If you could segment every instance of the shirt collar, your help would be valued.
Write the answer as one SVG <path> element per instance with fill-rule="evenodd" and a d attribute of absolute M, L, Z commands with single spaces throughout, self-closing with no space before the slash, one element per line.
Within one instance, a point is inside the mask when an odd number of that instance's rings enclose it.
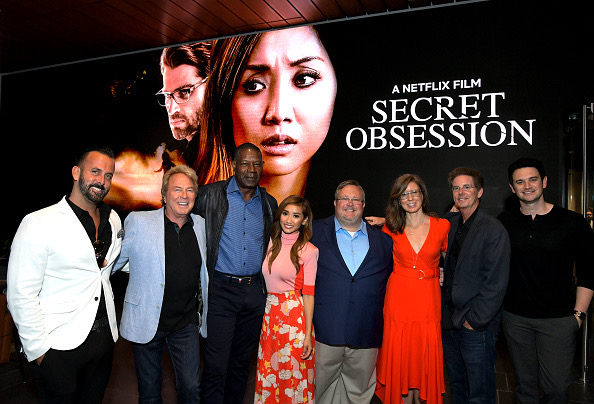
<path fill-rule="evenodd" d="M 361 222 L 359 229 L 356 231 L 362 233 L 367 236 L 368 234 L 366 223 L 363 219 Z M 337 232 L 343 229 L 343 230 L 348 232 L 348 230 L 344 229 L 338 220 L 335 215 L 334 219 L 335 227 L 335 231 Z"/>
<path fill-rule="evenodd" d="M 460 229 L 463 226 L 467 228 L 470 228 L 477 215 L 477 211 L 478 212 L 480 208 L 480 203 L 475 210 L 469 218 L 468 218 L 465 223 L 461 214 L 460 216 L 460 220 L 459 225 Z"/>
<path fill-rule="evenodd" d="M 177 224 L 171 221 L 163 211 L 164 215 L 164 223 L 166 227 L 169 223 L 170 224 L 177 226 Z M 194 226 L 193 225 L 193 220 L 190 214 L 189 213 L 186 221 L 182 227 L 188 225 Z"/>
<path fill-rule="evenodd" d="M 66 198 L 67 202 L 79 220 L 84 214 L 91 216 L 87 211 L 81 208 L 73 202 L 67 197 Z M 111 211 L 111 207 L 102 202 L 98 204 L 99 213 L 100 213 L 101 222 L 103 222 L 105 218 L 109 218 Z"/>
<path fill-rule="evenodd" d="M 229 194 L 236 193 L 241 194 L 234 176 L 232 177 L 231 177 L 227 187 L 227 194 Z M 253 196 L 252 199 L 256 197 L 260 197 L 260 191 L 259 186 L 256 186 L 256 191 Z"/>

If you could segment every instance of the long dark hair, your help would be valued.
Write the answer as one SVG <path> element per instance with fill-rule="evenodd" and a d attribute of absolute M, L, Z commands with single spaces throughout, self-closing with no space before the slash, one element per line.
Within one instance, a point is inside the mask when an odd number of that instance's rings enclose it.
<path fill-rule="evenodd" d="M 222 161 L 221 165 L 230 164 L 231 156 L 236 148 L 233 133 L 232 106 L 233 97 L 240 84 L 242 76 L 252 53 L 266 32 L 226 38 L 213 41 L 210 70 L 211 74 L 206 85 L 203 112 L 201 123 L 201 138 L 215 137 L 221 140 L 225 150 L 225 157 L 228 161 Z M 312 26 L 308 27 L 318 36 L 318 31 Z"/>
<path fill-rule="evenodd" d="M 428 193 L 424 182 L 417 174 L 404 174 L 396 179 L 392 187 L 389 199 L 388 207 L 386 208 L 385 223 L 389 230 L 394 233 L 402 233 L 406 224 L 406 212 L 402 207 L 400 203 L 400 197 L 412 181 L 419 186 L 422 198 L 421 209 L 427 215 L 435 217 L 436 215 L 428 210 Z"/>
<path fill-rule="evenodd" d="M 250 56 L 263 33 L 214 40 L 211 57 L 210 76 L 206 84 L 200 130 L 200 139 L 218 139 L 214 146 L 216 150 L 214 161 L 196 161 L 194 169 L 199 172 L 198 167 L 211 172 L 212 176 L 229 178 L 232 174 L 232 154 L 235 149 L 231 113 L 231 106 L 234 92 L 238 86 Z M 210 170 L 206 164 L 214 165 L 216 170 Z"/>
<path fill-rule="evenodd" d="M 290 257 L 292 262 L 296 269 L 296 273 L 299 273 L 301 266 L 299 261 L 301 251 L 307 244 L 311 238 L 313 233 L 312 228 L 313 214 L 309 202 L 301 196 L 295 195 L 291 195 L 283 200 L 275 213 L 275 217 L 271 232 L 271 241 L 272 245 L 268 251 L 268 269 L 270 274 L 272 264 L 279 254 L 281 250 L 282 244 L 281 238 L 282 230 L 280 223 L 280 217 L 287 206 L 291 205 L 300 206 L 305 219 L 307 220 L 301 227 L 299 231 L 299 235 L 296 241 L 291 248 Z"/>

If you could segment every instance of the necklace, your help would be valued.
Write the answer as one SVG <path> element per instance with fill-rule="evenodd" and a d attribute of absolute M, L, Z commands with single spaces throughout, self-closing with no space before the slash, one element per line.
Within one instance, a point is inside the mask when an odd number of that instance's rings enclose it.
<path fill-rule="evenodd" d="M 416 264 L 419 256 L 417 252 L 416 254 L 414 250 L 411 243 L 411 249 L 413 260 L 413 269 L 416 269 Z"/>
<path fill-rule="evenodd" d="M 405 226 L 405 230 L 408 229 L 408 233 L 411 235 L 414 235 L 414 231 L 415 231 L 420 228 L 422 228 L 425 224 L 425 220 L 424 217 L 420 224 L 415 227 L 408 225 Z"/>
<path fill-rule="evenodd" d="M 413 245 L 412 247 L 412 243 L 409 239 L 409 244 L 410 244 L 413 261 L 413 269 L 416 269 L 416 264 L 418 260 L 419 256 L 419 254 L 415 252 Z M 423 219 L 419 225 L 413 228 L 409 226 L 408 232 L 412 237 L 413 235 L 416 230 L 424 227 L 426 221 L 424 217 Z"/>

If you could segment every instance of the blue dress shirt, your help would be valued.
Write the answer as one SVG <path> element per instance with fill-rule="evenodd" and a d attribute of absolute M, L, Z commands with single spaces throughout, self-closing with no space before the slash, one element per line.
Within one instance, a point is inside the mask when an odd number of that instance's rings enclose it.
<path fill-rule="evenodd" d="M 229 206 L 220 241 L 218 258 L 215 270 L 223 273 L 241 276 L 253 275 L 261 272 L 264 243 L 263 237 L 264 229 L 261 195 L 258 187 L 256 192 L 249 201 L 245 202 L 233 176 L 227 186 L 227 198 Z"/>
<path fill-rule="evenodd" d="M 359 228 L 353 237 L 347 230 L 345 230 L 335 216 L 334 220 L 335 224 L 336 236 L 339 249 L 342 256 L 353 277 L 366 256 L 369 249 L 369 240 L 366 223 L 362 220 Z"/>

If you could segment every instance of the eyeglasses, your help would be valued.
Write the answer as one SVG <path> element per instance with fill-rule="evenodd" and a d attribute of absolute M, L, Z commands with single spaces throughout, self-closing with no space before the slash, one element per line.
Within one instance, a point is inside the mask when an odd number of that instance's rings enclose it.
<path fill-rule="evenodd" d="M 345 204 L 351 203 L 355 205 L 359 205 L 363 203 L 363 200 L 359 198 L 354 198 L 343 197 L 335 199 L 338 201 Z"/>
<path fill-rule="evenodd" d="M 199 87 L 206 82 L 207 78 L 204 78 L 203 80 L 189 87 L 178 89 L 172 92 L 166 92 L 162 90 L 156 93 L 158 103 L 162 106 L 166 107 L 169 103 L 172 98 L 178 105 L 188 102 L 190 97 L 195 89 Z"/>
<path fill-rule="evenodd" d="M 103 252 L 105 245 L 105 243 L 101 240 L 97 239 L 92 243 L 94 250 L 96 259 L 100 269 L 103 263 L 103 258 L 101 255 Z"/>
<path fill-rule="evenodd" d="M 464 184 L 461 186 L 452 186 L 451 189 L 453 192 L 457 192 L 461 189 L 465 191 L 471 190 L 471 189 L 475 188 L 475 186 L 470 184 Z"/>
<path fill-rule="evenodd" d="M 400 200 L 403 200 L 408 199 L 409 196 L 412 196 L 413 199 L 416 199 L 421 197 L 421 191 L 419 190 L 413 190 L 411 191 L 402 193 L 400 196 Z"/>

